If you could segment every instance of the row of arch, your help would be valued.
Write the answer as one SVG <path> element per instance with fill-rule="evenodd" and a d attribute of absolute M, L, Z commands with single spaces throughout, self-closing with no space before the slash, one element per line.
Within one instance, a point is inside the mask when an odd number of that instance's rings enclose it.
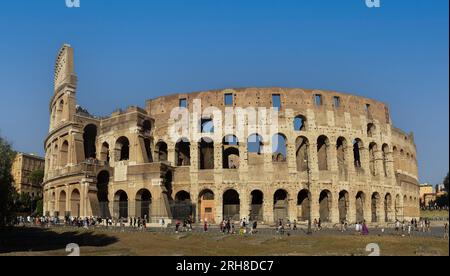
<path fill-rule="evenodd" d="M 394 164 L 395 170 L 399 170 L 410 173 L 414 175 L 418 175 L 417 160 L 414 154 L 408 152 L 401 148 L 399 150 L 397 146 L 394 146 L 393 148 Z"/>

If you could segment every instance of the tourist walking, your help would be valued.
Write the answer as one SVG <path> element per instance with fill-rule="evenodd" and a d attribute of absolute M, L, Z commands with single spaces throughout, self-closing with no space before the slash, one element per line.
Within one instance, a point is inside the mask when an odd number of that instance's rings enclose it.
<path fill-rule="evenodd" d="M 364 220 L 362 227 L 362 235 L 367 236 L 369 233 L 369 231 L 365 221 Z"/>

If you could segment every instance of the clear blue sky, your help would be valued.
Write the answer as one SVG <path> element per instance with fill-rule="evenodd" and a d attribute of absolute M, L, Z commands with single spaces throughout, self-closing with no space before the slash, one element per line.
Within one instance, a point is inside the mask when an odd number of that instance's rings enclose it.
<path fill-rule="evenodd" d="M 364 0 L 118 0 L 81 0 L 81 9 L 66 9 L 65 0 L 12 0 L 0 2 L 0 135 L 7 137 L 18 151 L 43 153 L 43 141 L 49 125 L 48 105 L 52 92 L 53 66 L 57 51 L 63 43 L 69 43 L 75 48 L 77 73 L 79 77 L 78 102 L 92 113 L 99 115 L 109 115 L 115 108 L 133 105 L 143 106 L 146 99 L 175 92 L 183 92 L 230 87 L 278 86 L 328 89 L 349 92 L 383 101 L 390 105 L 395 125 L 407 131 L 415 131 L 421 179 L 435 184 L 442 181 L 449 168 L 449 0 L 383 0 L 381 9 L 367 9 Z"/>

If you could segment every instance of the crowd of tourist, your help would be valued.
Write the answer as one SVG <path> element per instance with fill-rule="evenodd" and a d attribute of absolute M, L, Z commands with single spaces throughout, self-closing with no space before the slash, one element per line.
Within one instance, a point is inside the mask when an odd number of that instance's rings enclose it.
<path fill-rule="evenodd" d="M 87 217 L 83 218 L 77 217 L 67 216 L 62 219 L 56 217 L 40 216 L 36 217 L 28 216 L 18 216 L 15 221 L 15 225 L 20 226 L 38 226 L 42 227 L 63 226 L 69 226 L 89 229 L 89 228 L 97 226 L 111 227 L 115 228 L 119 227 L 124 232 L 126 228 L 143 230 L 147 229 L 148 219 L 146 215 L 143 217 L 135 217 L 114 219 L 110 218 Z M 257 233 L 258 222 L 249 220 L 244 218 L 239 221 L 239 225 L 233 219 L 229 218 L 220 222 L 218 226 L 220 233 L 233 235 L 235 234 L 244 235 L 249 234 L 251 235 Z M 404 236 L 412 236 L 414 232 L 429 233 L 432 231 L 431 221 L 427 219 L 413 219 L 410 221 L 404 221 L 396 220 L 394 224 L 394 234 Z M 286 234 L 290 235 L 294 231 L 299 230 L 296 219 L 292 222 L 288 220 L 285 222 L 280 218 L 276 226 L 276 233 L 282 235 Z M 194 219 L 190 216 L 183 220 L 177 219 L 172 224 L 175 228 L 175 233 L 186 232 L 193 232 Z M 355 223 L 354 228 L 356 233 L 360 235 L 369 235 L 369 227 L 365 221 Z M 323 230 L 321 219 L 315 219 L 312 223 L 313 228 L 312 231 L 317 232 Z M 345 221 L 341 221 L 339 228 L 340 233 L 348 231 L 349 224 Z M 203 232 L 210 231 L 211 226 L 206 219 L 203 223 Z M 444 226 L 444 238 L 448 239 L 449 225 L 447 221 Z M 160 228 L 168 228 L 163 218 L 160 222 Z M 381 228 L 381 233 L 385 234 L 385 229 Z"/>

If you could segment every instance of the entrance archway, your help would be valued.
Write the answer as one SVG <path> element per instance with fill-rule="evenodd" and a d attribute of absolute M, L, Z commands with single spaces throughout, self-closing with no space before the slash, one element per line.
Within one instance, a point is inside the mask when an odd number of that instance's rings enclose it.
<path fill-rule="evenodd" d="M 199 210 L 199 220 L 203 222 L 205 221 L 213 223 L 215 222 L 215 198 L 214 194 L 211 190 L 207 189 L 200 192 L 199 197 L 199 204 L 198 202 Z"/>
<path fill-rule="evenodd" d="M 332 196 L 330 191 L 326 190 L 325 190 L 321 192 L 319 199 L 319 210 L 320 218 L 321 222 L 330 222 L 331 220 L 331 207 L 332 205 L 331 200 L 332 200 L 331 196 Z"/>
<path fill-rule="evenodd" d="M 136 204 L 135 209 L 136 207 L 136 217 L 141 218 L 147 219 L 147 221 L 150 221 L 151 207 L 152 200 L 152 196 L 150 191 L 146 189 L 142 189 L 137 192 L 135 202 Z"/>
<path fill-rule="evenodd" d="M 263 205 L 264 197 L 263 193 L 259 190 L 255 190 L 251 192 L 251 201 L 250 220 L 255 221 L 263 221 Z"/>
<path fill-rule="evenodd" d="M 227 190 L 223 195 L 223 218 L 226 219 L 230 219 L 235 221 L 239 221 L 240 219 L 240 200 L 238 192 L 232 189 L 231 190 Z"/>
<path fill-rule="evenodd" d="M 297 217 L 299 221 L 306 221 L 310 220 L 311 215 L 310 214 L 310 194 L 308 190 L 304 189 L 298 193 L 297 202 L 297 209 L 298 207 Z"/>
<path fill-rule="evenodd" d="M 99 207 L 100 217 L 105 218 L 109 218 L 111 217 L 109 207 L 108 190 L 109 186 L 109 182 L 110 176 L 108 171 L 101 171 L 97 177 L 97 196 L 99 203 Z"/>
<path fill-rule="evenodd" d="M 275 192 L 274 197 L 274 222 L 278 224 L 281 221 L 286 221 L 288 218 L 288 195 L 287 191 L 280 189 Z"/>
<path fill-rule="evenodd" d="M 114 211 L 115 217 L 119 219 L 122 218 L 127 219 L 128 217 L 128 197 L 126 192 L 122 190 L 120 190 L 115 193 L 114 200 Z"/>
<path fill-rule="evenodd" d="M 356 196 L 356 203 L 355 201 L 356 209 L 356 222 L 362 222 L 365 220 L 364 215 L 364 214 L 365 194 L 362 192 L 358 192 Z"/>
<path fill-rule="evenodd" d="M 77 188 L 72 191 L 71 198 L 71 216 L 76 217 L 80 217 L 80 194 Z"/>
<path fill-rule="evenodd" d="M 339 193 L 338 210 L 339 208 L 339 218 L 340 222 L 347 221 L 347 217 L 349 205 L 349 193 L 346 191 L 344 190 Z"/>

